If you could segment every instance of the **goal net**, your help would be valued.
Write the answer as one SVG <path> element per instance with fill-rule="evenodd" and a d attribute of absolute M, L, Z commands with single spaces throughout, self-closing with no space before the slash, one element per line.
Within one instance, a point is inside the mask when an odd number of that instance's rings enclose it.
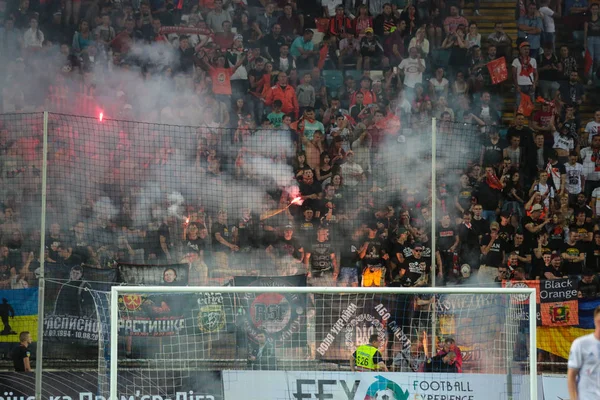
<path fill-rule="evenodd" d="M 289 286 L 283 277 L 261 278 L 251 286 L 242 285 L 223 287 L 185 287 L 117 286 L 112 288 L 110 299 L 99 311 L 106 313 L 110 307 L 110 334 L 105 342 L 99 377 L 106 377 L 108 385 L 99 385 L 102 391 L 110 388 L 111 398 L 161 399 L 168 400 L 233 399 L 259 400 L 308 399 L 459 399 L 476 398 L 497 399 L 536 399 L 535 346 L 535 329 L 531 330 L 528 315 L 534 315 L 533 289 L 401 288 L 320 288 Z M 358 355 L 376 336 L 376 350 L 370 364 Z"/>

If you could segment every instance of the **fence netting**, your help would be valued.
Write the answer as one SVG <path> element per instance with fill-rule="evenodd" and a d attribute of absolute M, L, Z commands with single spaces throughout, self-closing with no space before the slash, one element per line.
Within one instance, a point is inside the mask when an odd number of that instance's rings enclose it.
<path fill-rule="evenodd" d="M 436 230 L 439 260 L 431 248 L 431 221 L 432 121 L 408 121 L 400 128 L 387 121 L 348 128 L 328 126 L 323 133 L 300 129 L 226 128 L 219 126 L 178 126 L 49 113 L 47 126 L 48 146 L 45 260 L 44 339 L 49 341 L 44 356 L 49 363 L 74 359 L 97 364 L 103 322 L 98 320 L 98 306 L 91 292 L 106 292 L 114 284 L 147 285 L 222 285 L 279 276 L 304 276 L 307 285 L 418 286 L 431 284 L 431 257 L 442 267 L 436 285 L 480 285 L 473 275 L 482 260 L 478 243 L 450 250 L 441 221 Z M 28 326 L 10 326 L 15 331 L 37 331 L 36 289 L 39 252 L 42 163 L 43 113 L 2 115 L 2 252 L 8 252 L 2 265 L 2 294 Z M 504 157 L 506 127 L 486 127 L 443 119 L 436 121 L 436 207 L 438 220 L 448 219 L 456 234 L 461 228 L 465 211 L 471 212 L 486 200 L 477 189 L 483 181 L 488 186 L 514 175 L 512 157 Z M 564 348 L 554 344 L 587 329 L 589 310 L 582 308 L 581 304 L 540 304 L 539 324 L 545 333 L 538 346 L 548 353 L 540 361 L 562 363 Z M 0 336 L 5 356 L 19 337 L 11 334 Z M 406 266 L 420 246 L 423 259 L 415 271 Z M 496 214 L 505 211 L 519 219 L 519 204 L 500 210 L 481 207 Z M 567 308 L 571 317 L 578 311 L 579 319 L 564 322 Z M 446 335 L 455 335 L 460 344 L 460 330 L 448 330 Z M 15 304 L 31 304 L 27 310 L 16 311 Z"/>

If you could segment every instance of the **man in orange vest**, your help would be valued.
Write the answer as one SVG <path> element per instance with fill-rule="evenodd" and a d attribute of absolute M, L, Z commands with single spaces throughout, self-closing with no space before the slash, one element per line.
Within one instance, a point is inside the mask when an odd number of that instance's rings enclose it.
<path fill-rule="evenodd" d="M 266 99 L 266 105 L 271 106 L 275 100 L 280 100 L 282 103 L 281 111 L 287 114 L 293 113 L 296 120 L 299 116 L 299 106 L 294 88 L 288 84 L 288 75 L 284 72 L 280 72 L 278 76 L 278 83 L 270 89 Z"/>

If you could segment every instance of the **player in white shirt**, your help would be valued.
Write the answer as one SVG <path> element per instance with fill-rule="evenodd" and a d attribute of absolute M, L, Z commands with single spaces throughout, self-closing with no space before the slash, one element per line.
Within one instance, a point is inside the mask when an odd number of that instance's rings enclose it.
<path fill-rule="evenodd" d="M 592 137 L 593 136 L 599 133 L 600 133 L 600 110 L 596 110 L 594 114 L 594 120 L 591 121 L 587 123 L 585 127 L 585 131 L 588 135 L 588 143 L 591 143 Z"/>
<path fill-rule="evenodd" d="M 595 329 L 593 333 L 575 339 L 571 346 L 568 362 L 568 373 L 567 377 L 569 396 L 570 400 L 595 400 L 600 399 L 600 305 L 594 311 L 594 321 Z"/>

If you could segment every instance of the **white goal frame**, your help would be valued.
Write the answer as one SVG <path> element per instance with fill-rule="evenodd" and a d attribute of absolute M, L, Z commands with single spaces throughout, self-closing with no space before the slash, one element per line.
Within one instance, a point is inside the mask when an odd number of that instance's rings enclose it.
<path fill-rule="evenodd" d="M 507 295 L 511 294 L 528 296 L 529 301 L 528 307 L 529 317 L 529 399 L 538 399 L 537 374 L 537 350 L 536 292 L 534 288 L 484 288 L 460 287 L 450 288 L 446 287 L 434 288 L 409 288 L 383 287 L 373 288 L 331 287 L 242 287 L 226 286 L 222 287 L 192 286 L 169 287 L 161 286 L 130 286 L 124 285 L 111 287 L 110 308 L 110 400 L 118 400 L 117 380 L 118 376 L 118 318 L 119 314 L 118 303 L 118 296 L 129 293 L 201 293 L 206 292 L 237 293 L 279 293 L 284 292 L 288 293 L 309 294 L 421 294 L 429 295 L 442 294 L 468 294 L 479 295 L 488 294 Z"/>

